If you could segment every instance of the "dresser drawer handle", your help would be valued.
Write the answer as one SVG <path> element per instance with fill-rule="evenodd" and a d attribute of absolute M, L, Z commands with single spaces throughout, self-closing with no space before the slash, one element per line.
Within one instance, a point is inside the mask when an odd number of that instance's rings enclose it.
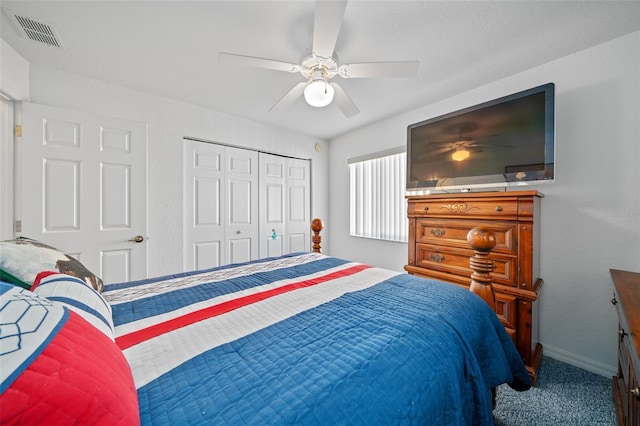
<path fill-rule="evenodd" d="M 640 389 L 639 387 L 635 387 L 635 388 L 630 390 L 630 391 L 634 398 L 635 397 L 637 401 L 640 401 Z"/>
<path fill-rule="evenodd" d="M 496 212 L 500 212 L 504 209 L 500 206 L 496 206 L 495 209 Z"/>
<path fill-rule="evenodd" d="M 445 260 L 445 257 L 439 254 L 431 254 L 430 257 L 430 259 L 436 262 L 441 262 Z"/>
<path fill-rule="evenodd" d="M 426 206 L 422 209 L 426 212 L 430 209 L 428 208 L 430 207 Z"/>
<path fill-rule="evenodd" d="M 445 230 L 437 228 L 438 229 L 431 229 L 430 233 L 434 236 L 437 237 L 441 237 L 445 235 Z"/>

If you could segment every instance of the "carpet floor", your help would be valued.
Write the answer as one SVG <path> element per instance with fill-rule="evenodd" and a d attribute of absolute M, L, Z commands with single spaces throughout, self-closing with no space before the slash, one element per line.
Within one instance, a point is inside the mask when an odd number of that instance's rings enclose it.
<path fill-rule="evenodd" d="M 497 405 L 494 411 L 494 419 L 496 426 L 517 426 L 578 425 L 582 426 L 601 425 L 616 425 L 616 418 L 612 395 L 612 383 L 611 378 L 601 376 L 548 357 L 543 357 L 538 376 L 537 386 L 525 392 L 515 392 L 505 384 L 497 388 Z"/>

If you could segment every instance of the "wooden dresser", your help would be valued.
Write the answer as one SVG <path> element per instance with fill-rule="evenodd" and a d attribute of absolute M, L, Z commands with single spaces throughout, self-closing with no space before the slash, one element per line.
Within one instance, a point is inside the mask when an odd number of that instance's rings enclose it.
<path fill-rule="evenodd" d="M 615 270 L 610 270 L 614 285 L 614 297 L 612 301 L 616 308 L 619 321 L 618 336 L 618 370 L 617 375 L 613 377 L 613 390 L 618 422 L 620 425 L 633 426 L 640 426 L 640 299 L 640 273 Z"/>
<path fill-rule="evenodd" d="M 496 300 L 496 312 L 514 342 L 528 369 L 534 386 L 542 356 L 542 347 L 538 340 L 538 294 L 543 282 L 538 275 L 539 243 L 539 221 L 540 201 L 543 195 L 536 191 L 507 191 L 501 192 L 438 194 L 408 197 L 409 239 L 408 264 L 404 267 L 408 273 L 469 287 L 471 271 L 468 260 L 473 254 L 466 240 L 467 234 L 472 228 L 480 226 L 490 229 L 496 236 L 496 245 L 489 256 L 497 266 L 492 274 Z"/>

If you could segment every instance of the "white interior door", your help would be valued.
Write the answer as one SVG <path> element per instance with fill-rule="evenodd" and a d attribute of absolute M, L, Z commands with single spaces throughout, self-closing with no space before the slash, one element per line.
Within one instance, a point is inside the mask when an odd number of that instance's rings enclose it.
<path fill-rule="evenodd" d="M 256 259 L 258 255 L 258 152 L 215 144 L 184 139 L 184 175 L 185 235 L 184 240 L 185 270 L 200 270 L 225 264 L 243 262 Z"/>
<path fill-rule="evenodd" d="M 257 259 L 259 254 L 258 247 L 259 214 L 258 205 L 258 153 L 250 150 L 229 147 L 225 147 L 226 161 L 226 171 L 225 175 L 227 187 L 226 192 L 226 227 L 225 225 L 227 247 L 226 252 L 226 263 L 237 263 Z"/>
<path fill-rule="evenodd" d="M 196 270 L 219 266 L 224 263 L 225 234 L 224 223 L 224 204 L 226 187 L 225 180 L 225 153 L 224 146 L 184 139 L 185 227 L 185 270 Z"/>
<path fill-rule="evenodd" d="M 310 237 L 310 199 L 310 160 L 306 160 L 291 158 L 286 158 L 286 182 L 287 240 L 285 245 L 287 253 L 310 251 L 311 246 Z"/>
<path fill-rule="evenodd" d="M 14 118 L 13 114 L 14 106 L 13 102 L 7 100 L 0 96 L 0 240 L 11 240 L 14 236 L 14 167 Z"/>
<path fill-rule="evenodd" d="M 310 251 L 310 160 L 297 159 L 264 153 L 260 153 L 260 210 L 261 224 L 260 257 L 273 257 L 293 252 Z"/>
<path fill-rule="evenodd" d="M 286 236 L 286 215 L 285 200 L 286 196 L 285 161 L 285 157 L 263 153 L 260 153 L 260 202 L 260 216 L 261 220 L 260 233 L 260 258 L 279 256 L 286 252 L 285 246 Z"/>
<path fill-rule="evenodd" d="M 100 275 L 105 283 L 110 283 L 145 278 L 147 274 L 146 221 L 146 154 L 147 132 L 146 123 L 100 116 L 24 102 L 21 107 L 22 136 L 18 141 L 17 149 L 21 158 L 16 200 L 17 210 L 16 219 L 21 221 L 20 235 L 40 240 L 78 258 L 87 268 Z"/>

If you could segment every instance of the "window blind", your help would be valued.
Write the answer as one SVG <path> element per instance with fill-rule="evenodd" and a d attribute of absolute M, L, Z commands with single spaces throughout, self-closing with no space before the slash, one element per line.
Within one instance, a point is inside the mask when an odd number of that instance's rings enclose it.
<path fill-rule="evenodd" d="M 406 166 L 406 152 L 399 152 L 395 149 L 383 152 L 378 156 L 372 155 L 348 160 L 350 176 L 350 235 L 360 237 L 402 242 L 407 242 L 408 228 L 405 194 Z"/>

